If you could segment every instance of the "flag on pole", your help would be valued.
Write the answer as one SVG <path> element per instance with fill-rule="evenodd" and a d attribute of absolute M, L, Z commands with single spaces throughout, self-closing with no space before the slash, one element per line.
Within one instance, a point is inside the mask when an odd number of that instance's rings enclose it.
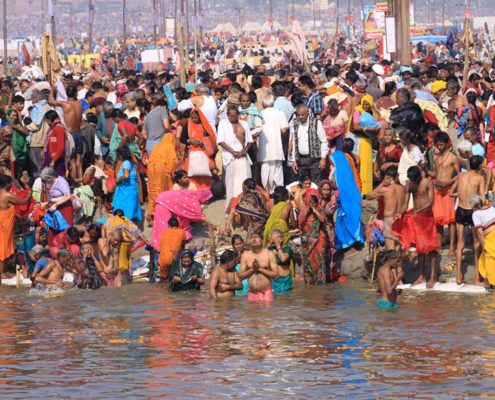
<path fill-rule="evenodd" d="M 296 55 L 303 64 L 306 62 L 306 40 L 305 35 L 300 24 L 297 20 L 293 20 L 292 30 L 290 33 L 290 37 L 291 45 Z"/>

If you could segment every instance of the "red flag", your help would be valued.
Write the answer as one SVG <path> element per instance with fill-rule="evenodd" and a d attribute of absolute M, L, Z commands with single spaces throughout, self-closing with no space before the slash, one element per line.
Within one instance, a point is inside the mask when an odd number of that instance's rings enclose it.
<path fill-rule="evenodd" d="M 32 62 L 32 60 L 26 45 L 27 44 L 23 43 L 21 49 L 23 55 L 24 61 L 24 65 L 31 66 Z"/>

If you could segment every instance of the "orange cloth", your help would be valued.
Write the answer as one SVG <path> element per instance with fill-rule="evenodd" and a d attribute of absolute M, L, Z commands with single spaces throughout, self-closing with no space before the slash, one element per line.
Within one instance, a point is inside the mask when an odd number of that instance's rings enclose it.
<path fill-rule="evenodd" d="M 450 187 L 446 189 L 441 190 L 435 187 L 434 192 L 434 203 L 432 208 L 436 225 L 442 226 L 450 224 L 455 222 L 455 199 L 449 195 Z"/>
<path fill-rule="evenodd" d="M 432 211 L 431 209 L 418 214 L 414 214 L 412 209 L 405 213 L 402 217 L 397 219 L 392 226 L 392 233 L 400 238 L 400 243 L 405 250 L 415 246 L 417 254 L 422 255 L 426 255 L 434 251 L 438 250 L 438 243 L 436 227 Z"/>
<path fill-rule="evenodd" d="M 4 210 L 0 210 L 0 261 L 4 261 L 14 254 L 15 250 L 14 243 L 14 236 L 15 214 L 15 206 L 11 206 Z"/>
<path fill-rule="evenodd" d="M 204 147 L 197 147 L 189 145 L 186 159 L 184 161 L 184 166 L 186 171 L 189 171 L 189 154 L 193 151 L 203 151 L 209 159 L 210 170 L 215 169 L 215 161 L 214 157 L 218 148 L 215 133 L 209 122 L 201 111 L 196 107 L 193 111 L 198 113 L 201 123 L 197 124 L 192 122 L 191 117 L 188 121 L 187 130 L 189 140 L 199 140 L 203 143 Z M 212 176 L 195 176 L 189 178 L 190 181 L 195 183 L 198 189 L 211 189 Z"/>
<path fill-rule="evenodd" d="M 346 158 L 349 163 L 353 173 L 356 184 L 360 192 L 362 193 L 362 184 L 359 172 L 360 169 L 358 161 L 356 164 L 353 158 L 350 154 L 345 153 Z M 356 157 L 358 156 L 353 156 Z"/>
<path fill-rule="evenodd" d="M 162 232 L 160 239 L 160 244 L 159 251 L 160 253 L 158 262 L 160 267 L 160 279 L 168 279 L 168 273 L 176 255 L 178 254 L 181 249 L 183 244 L 186 240 L 186 235 L 184 229 L 181 228 L 169 227 Z"/>
<path fill-rule="evenodd" d="M 147 171 L 148 179 L 148 215 L 154 215 L 154 208 L 156 199 L 161 192 L 171 190 L 173 185 L 172 176 L 178 165 L 178 159 L 176 151 L 176 137 L 172 134 L 166 133 L 159 144 L 155 145 L 148 161 Z"/>

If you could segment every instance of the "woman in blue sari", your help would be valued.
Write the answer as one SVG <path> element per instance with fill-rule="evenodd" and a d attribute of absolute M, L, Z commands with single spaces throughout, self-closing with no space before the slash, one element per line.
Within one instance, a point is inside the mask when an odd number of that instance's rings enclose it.
<path fill-rule="evenodd" d="M 345 249 L 356 243 L 364 243 L 364 234 L 361 219 L 362 210 L 361 199 L 361 194 L 356 184 L 350 164 L 342 151 L 335 151 L 331 156 L 331 160 L 333 167 L 333 178 L 339 191 L 338 206 L 335 221 L 335 249 Z"/>
<path fill-rule="evenodd" d="M 116 168 L 117 174 L 117 183 L 113 199 L 113 210 L 122 209 L 125 217 L 126 217 L 134 222 L 138 222 L 142 220 L 142 213 L 139 200 L 139 189 L 136 165 L 131 161 L 131 153 L 127 147 L 121 147 L 116 150 L 117 165 L 120 163 L 120 168 Z"/>

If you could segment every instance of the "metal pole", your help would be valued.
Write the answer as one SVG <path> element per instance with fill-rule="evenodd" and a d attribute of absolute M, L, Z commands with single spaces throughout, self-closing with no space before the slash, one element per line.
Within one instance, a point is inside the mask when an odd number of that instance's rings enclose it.
<path fill-rule="evenodd" d="M 270 27 L 270 31 L 273 31 L 273 7 L 272 0 L 269 0 L 269 11 Z"/>
<path fill-rule="evenodd" d="M 444 0 L 443 0 L 442 11 L 442 30 L 445 31 L 445 9 L 446 3 L 445 5 L 446 1 Z"/>
<path fill-rule="evenodd" d="M 4 72 L 5 76 L 7 76 L 8 70 L 8 57 L 7 44 L 8 38 L 7 17 L 7 0 L 3 0 L 3 54 L 3 62 Z"/>
<path fill-rule="evenodd" d="M 295 19 L 295 0 L 292 0 L 292 18 Z"/>
<path fill-rule="evenodd" d="M 339 25 L 339 7 L 340 3 L 339 0 L 336 0 L 336 9 L 335 7 L 336 13 L 336 17 L 335 36 L 334 44 L 335 50 L 334 48 L 335 56 L 335 60 L 337 60 L 338 47 L 338 43 Z"/>
<path fill-rule="evenodd" d="M 56 48 L 56 26 L 55 17 L 55 13 L 53 9 L 55 6 L 55 2 L 56 1 L 52 0 L 52 8 L 51 23 L 51 27 L 52 39 L 55 46 Z"/>
<path fill-rule="evenodd" d="M 127 39 L 127 31 L 126 16 L 127 12 L 126 7 L 126 0 L 123 0 L 122 19 L 123 17 L 122 23 L 123 21 L 123 47 L 125 52 L 127 53 L 127 43 L 126 45 Z"/>
<path fill-rule="evenodd" d="M 177 21 L 178 11 L 177 13 L 178 9 L 177 0 L 174 0 L 173 4 L 174 10 L 174 40 L 177 41 L 177 29 L 178 19 Z"/>
<path fill-rule="evenodd" d="M 47 0 L 41 0 L 41 14 L 42 32 L 42 36 L 45 31 L 45 1 Z"/>
<path fill-rule="evenodd" d="M 199 22 L 198 20 L 199 26 L 199 33 L 201 40 L 203 37 L 203 27 L 202 8 L 202 4 L 201 0 L 198 0 L 198 13 L 200 20 Z M 200 48 L 202 48 L 202 41 L 200 41 Z"/>
<path fill-rule="evenodd" d="M 89 50 L 90 54 L 92 53 L 93 43 L 93 21 L 94 11 L 93 0 L 89 0 L 88 9 L 88 32 L 89 46 Z"/>
<path fill-rule="evenodd" d="M 155 43 L 156 46 L 157 38 L 157 29 L 158 31 L 157 22 L 157 18 L 158 14 L 157 7 L 157 0 L 153 0 L 153 40 Z"/>

